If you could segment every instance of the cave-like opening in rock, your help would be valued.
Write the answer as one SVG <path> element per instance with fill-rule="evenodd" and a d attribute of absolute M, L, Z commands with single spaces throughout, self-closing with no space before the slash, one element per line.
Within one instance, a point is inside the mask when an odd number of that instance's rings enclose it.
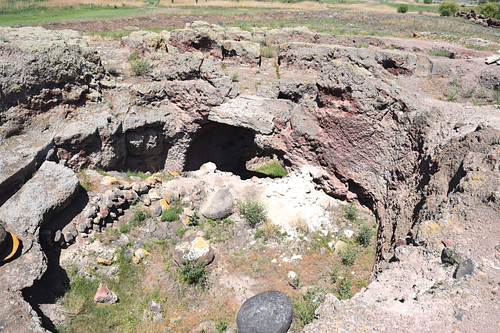
<path fill-rule="evenodd" d="M 260 154 L 264 153 L 255 143 L 255 132 L 250 129 L 243 128 L 217 123 L 212 123 L 204 125 L 194 138 L 187 152 L 184 170 L 189 171 L 198 170 L 204 163 L 211 162 L 216 164 L 218 170 L 230 172 L 239 175 L 243 178 L 249 178 L 250 174 L 246 167 L 246 161 Z"/>

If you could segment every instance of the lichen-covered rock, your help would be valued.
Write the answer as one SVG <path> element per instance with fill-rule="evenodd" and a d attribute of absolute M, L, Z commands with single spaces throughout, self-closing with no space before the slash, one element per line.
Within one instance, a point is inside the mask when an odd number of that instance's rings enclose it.
<path fill-rule="evenodd" d="M 173 254 L 173 258 L 178 265 L 183 265 L 187 262 L 202 262 L 206 265 L 210 264 L 214 258 L 214 252 L 208 241 L 202 237 L 192 235 L 183 239 L 175 246 Z"/>
<path fill-rule="evenodd" d="M 85 98 L 85 94 L 98 90 L 97 82 L 103 77 L 105 71 L 97 51 L 88 47 L 86 42 L 74 31 L 48 31 L 39 27 L 9 28 L 3 26 L 0 30 L 0 100 L 0 113 L 15 105 L 20 105 L 35 109 L 39 109 L 55 105 L 63 102 L 71 104 Z"/>
<path fill-rule="evenodd" d="M 124 42 L 129 45 L 130 48 L 138 50 L 147 50 L 147 49 L 167 51 L 167 40 L 164 34 L 147 31 L 134 31 L 126 38 L 124 38 Z"/>
<path fill-rule="evenodd" d="M 246 64 L 254 66 L 259 66 L 261 61 L 260 50 L 260 44 L 252 42 L 244 41 L 237 41 L 227 40 L 221 42 L 223 59 L 226 63 L 226 61 L 238 63 L 244 65 Z"/>
<path fill-rule="evenodd" d="M 185 52 L 187 53 L 173 55 L 169 54 L 166 54 L 159 59 L 154 60 L 151 66 L 152 69 L 150 74 L 153 80 L 190 80 L 200 78 L 200 72 L 203 60 L 204 60 L 203 54 L 199 52 Z"/>
<path fill-rule="evenodd" d="M 177 48 L 180 53 L 191 52 L 201 52 L 204 54 L 213 56 L 217 59 L 222 59 L 222 54 L 219 42 L 219 37 L 212 29 L 206 28 L 200 28 L 196 29 L 187 29 L 173 30 L 170 34 L 169 44 Z"/>
<path fill-rule="evenodd" d="M 375 74 L 384 73 L 388 72 L 393 75 L 411 75 L 426 62 L 430 61 L 427 58 L 394 50 L 375 50 L 363 48 L 358 48 L 335 45 L 319 45 L 307 43 L 299 43 L 293 42 L 289 43 L 280 44 L 279 53 L 279 64 L 287 67 L 320 70 L 332 60 L 338 60 L 355 64 L 360 67 L 364 68 Z"/>

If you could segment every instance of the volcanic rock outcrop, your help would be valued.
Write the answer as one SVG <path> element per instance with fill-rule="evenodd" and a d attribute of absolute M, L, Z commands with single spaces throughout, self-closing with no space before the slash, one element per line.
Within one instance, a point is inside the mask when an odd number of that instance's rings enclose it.
<path fill-rule="evenodd" d="M 310 164 L 311 176 L 317 186 L 333 197 L 358 201 L 371 208 L 379 221 L 378 252 L 382 264 L 376 274 L 384 274 L 383 266 L 396 265 L 383 255 L 392 252 L 399 239 L 410 245 L 428 246 L 429 251 L 439 253 L 441 237 L 451 237 L 454 229 L 453 202 L 487 203 L 494 214 L 498 214 L 496 189 L 473 188 L 486 175 L 495 179 L 500 120 L 493 108 L 471 109 L 438 101 L 427 95 L 401 87 L 397 82 L 398 77 L 422 78 L 437 72 L 436 63 L 426 56 L 391 50 L 357 48 L 337 45 L 334 37 L 305 30 L 254 30 L 254 42 L 262 38 L 272 44 L 280 41 L 278 62 L 274 64 L 277 78 L 267 92 L 258 95 L 244 94 L 221 69 L 221 59 L 245 67 L 256 66 L 261 62 L 259 44 L 248 42 L 249 33 L 196 22 L 185 29 L 164 33 L 137 33 L 122 41 L 131 51 L 139 49 L 150 64 L 141 77 L 126 83 L 109 84 L 110 76 L 105 79 L 100 57 L 72 32 L 50 32 L 39 29 L 30 30 L 34 37 L 26 37 L 27 30 L 1 28 L 0 35 L 9 37 L 0 43 L 0 61 L 7 64 L 0 73 L 0 188 L 2 192 L 0 218 L 15 230 L 23 243 L 23 255 L 1 267 L 9 293 L 32 319 L 31 330 L 41 329 L 38 321 L 20 295 L 20 290 L 29 286 L 44 273 L 44 257 L 38 241 L 38 228 L 70 200 L 78 183 L 73 172 L 89 167 L 106 169 L 153 171 L 161 170 L 192 171 L 209 161 L 215 162 L 219 169 L 243 174 L 246 162 L 255 157 L 275 155 L 289 170 Z M 19 274 L 19 265 L 25 265 L 30 273 L 12 284 L 8 273 Z M 13 197 L 9 198 L 16 189 L 41 164 L 40 170 Z M 33 50 L 33 38 L 50 41 L 39 50 Z M 40 211 L 20 210 L 18 203 L 27 201 Z M 302 43 L 283 43 L 282 35 L 297 36 Z M 20 317 L 12 317 L 4 326 L 15 329 L 21 321 Z M 42 74 L 23 87 L 20 82 L 38 72 Z M 52 48 L 57 55 L 49 61 L 42 61 Z M 459 193 L 468 198 L 480 193 L 480 201 L 464 200 Z M 383 41 L 374 37 L 370 44 L 384 46 Z M 409 247 L 409 252 L 420 256 L 421 250 Z M 3 297 L 5 310 L 12 305 Z M 429 289 L 430 280 L 420 286 Z M 418 291 L 403 299 L 417 297 Z M 30 224 L 21 225 L 30 216 Z M 306 44 L 323 42 L 327 45 Z"/>

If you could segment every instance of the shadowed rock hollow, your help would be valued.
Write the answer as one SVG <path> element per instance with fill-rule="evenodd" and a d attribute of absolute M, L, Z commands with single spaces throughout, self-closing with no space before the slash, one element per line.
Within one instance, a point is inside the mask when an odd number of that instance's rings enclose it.
<path fill-rule="evenodd" d="M 455 63 L 435 59 L 426 55 L 386 49 L 384 39 L 366 37 L 372 46 L 367 49 L 356 48 L 344 38 L 297 29 L 301 43 L 293 42 L 288 29 L 264 31 L 260 34 L 222 28 L 196 21 L 185 29 L 159 33 L 135 33 L 124 39 L 125 52 L 138 51 L 150 64 L 141 77 L 129 76 L 131 65 L 125 62 L 123 81 L 104 73 L 101 56 L 92 50 L 93 41 L 86 41 L 71 31 L 53 32 L 38 28 L 0 28 L 0 61 L 4 70 L 0 72 L 0 183 L 1 199 L 0 217 L 13 229 L 23 212 L 16 206 L 23 195 L 49 196 L 32 186 L 67 187 L 54 202 L 46 201 L 47 212 L 32 219 L 33 226 L 17 231 L 24 250 L 19 258 L 3 265 L 1 276 L 6 294 L 18 303 L 5 303 L 1 309 L 16 308 L 26 312 L 32 323 L 25 331 L 43 331 L 38 318 L 20 295 L 21 290 L 30 286 L 46 271 L 45 258 L 38 242 L 38 227 L 71 201 L 76 184 L 69 174 L 90 167 L 108 170 L 175 171 L 194 171 L 207 162 L 214 162 L 220 170 L 246 175 L 246 162 L 255 157 L 275 155 L 290 172 L 311 165 L 310 174 L 317 188 L 337 199 L 356 200 L 372 209 L 378 221 L 378 263 L 369 289 L 344 304 L 341 312 L 332 311 L 341 305 L 332 300 L 323 304 L 321 321 L 311 324 L 310 332 L 332 325 L 331 318 L 353 309 L 361 312 L 365 303 L 375 307 L 373 314 L 394 315 L 394 311 L 383 302 L 374 303 L 375 295 L 369 290 L 379 282 L 386 289 L 388 283 L 376 279 L 395 272 L 391 267 L 411 270 L 421 261 L 433 268 L 440 263 L 436 258 L 444 246 L 440 241 L 452 237 L 456 246 L 474 247 L 470 257 L 477 261 L 481 256 L 492 257 L 493 242 L 485 248 L 455 236 L 476 219 L 465 208 L 477 209 L 485 202 L 489 216 L 498 216 L 496 180 L 500 122 L 496 111 L 492 106 L 474 107 L 441 101 L 407 86 L 408 80 L 426 80 L 436 75 L 451 77 Z M 419 310 L 418 297 L 450 272 L 438 271 L 424 282 L 405 285 L 401 297 L 411 313 Z M 237 79 L 242 86 L 260 66 L 269 74 L 267 79 L 243 92 L 222 70 L 227 64 L 246 73 Z M 280 44 L 277 63 L 261 58 L 259 39 Z M 12 276 L 19 273 L 18 264 L 31 268 L 24 281 L 12 286 Z M 21 323 L 21 316 L 3 318 L 2 326 L 15 330 Z M 461 321 L 454 320 L 447 309 L 448 327 L 461 328 Z M 498 220 L 491 219 L 491 235 L 499 236 Z M 71 177 L 71 186 L 64 182 L 65 177 L 50 181 L 54 173 Z M 481 59 L 472 59 L 481 71 L 490 71 Z M 35 176 L 13 196 L 20 184 L 35 171 Z M 396 244 L 408 246 L 408 254 L 402 250 L 393 255 Z M 354 324 L 346 320 L 337 327 L 351 330 Z M 363 318 L 368 326 L 378 327 L 367 314 Z M 454 300 L 442 301 L 452 308 L 458 306 Z M 42 39 L 43 48 L 33 48 Z M 434 301 L 425 295 L 424 300 L 430 304 Z M 48 175 L 47 168 L 59 169 Z M 438 313 L 424 315 L 435 319 Z M 460 304 L 471 309 L 475 304 Z M 483 272 L 489 277 L 493 270 Z"/>

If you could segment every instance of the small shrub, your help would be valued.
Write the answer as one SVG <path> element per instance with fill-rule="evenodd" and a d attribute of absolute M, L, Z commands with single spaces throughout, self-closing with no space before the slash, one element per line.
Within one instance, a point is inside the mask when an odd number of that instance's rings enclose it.
<path fill-rule="evenodd" d="M 205 266 L 204 262 L 200 260 L 195 262 L 189 261 L 185 261 L 179 271 L 180 275 L 181 281 L 185 282 L 189 284 L 193 284 L 202 285 L 205 280 L 207 272 L 205 270 Z"/>
<path fill-rule="evenodd" d="M 349 203 L 345 208 L 345 217 L 352 222 L 354 222 L 357 218 L 358 210 L 354 202 Z"/>
<path fill-rule="evenodd" d="M 339 256 L 340 254 L 342 263 L 346 266 L 353 266 L 357 257 L 358 253 L 356 249 L 353 245 L 349 244 L 347 244 L 339 251 Z"/>
<path fill-rule="evenodd" d="M 185 229 L 181 226 L 179 226 L 176 230 L 176 232 L 175 232 L 179 238 L 182 238 L 186 230 L 187 229 Z"/>
<path fill-rule="evenodd" d="M 149 59 L 145 58 L 142 59 L 134 61 L 131 62 L 131 68 L 134 74 L 134 75 L 139 76 L 145 73 L 149 66 Z"/>
<path fill-rule="evenodd" d="M 280 79 L 280 75 L 279 66 L 277 62 L 276 63 L 276 59 L 273 64 L 274 65 L 277 77 L 277 79 Z"/>
<path fill-rule="evenodd" d="M 264 232 L 261 230 L 257 230 L 254 235 L 254 239 L 256 239 L 260 238 L 264 236 Z"/>
<path fill-rule="evenodd" d="M 253 228 L 258 224 L 265 221 L 267 218 L 267 211 L 266 207 L 255 199 L 250 198 L 245 201 L 240 201 L 238 204 L 241 215 L 245 218 L 249 225 Z"/>
<path fill-rule="evenodd" d="M 424 4 L 432 4 L 433 0 L 424 0 L 424 2 L 423 0 Z"/>
<path fill-rule="evenodd" d="M 132 61 L 136 61 L 140 59 L 140 53 L 137 51 L 132 52 L 129 56 L 128 59 L 128 60 L 132 62 Z"/>
<path fill-rule="evenodd" d="M 453 57 L 453 53 L 443 48 L 436 48 L 427 51 L 427 54 L 431 56 L 442 57 L 447 57 L 451 58 Z"/>
<path fill-rule="evenodd" d="M 130 232 L 130 228 L 129 224 L 124 224 L 120 226 L 120 232 L 122 233 L 126 233 Z"/>
<path fill-rule="evenodd" d="M 226 321 L 225 321 L 221 319 L 217 319 L 215 325 L 215 329 L 216 327 L 217 332 L 221 333 L 226 330 L 228 326 Z"/>
<path fill-rule="evenodd" d="M 485 15 L 486 18 L 496 18 L 496 19 L 500 18 L 500 4 L 496 3 L 489 2 L 481 6 L 481 8 L 480 13 L 484 15 Z"/>
<path fill-rule="evenodd" d="M 331 281 L 334 284 L 338 282 L 340 276 L 339 275 L 339 268 L 336 266 L 335 265 L 330 273 Z"/>
<path fill-rule="evenodd" d="M 200 218 L 199 216 L 195 211 L 193 215 L 189 217 L 187 225 L 190 226 L 197 226 L 199 224 Z"/>
<path fill-rule="evenodd" d="M 358 48 L 369 48 L 369 43 L 365 42 L 359 42 L 357 45 Z"/>
<path fill-rule="evenodd" d="M 306 325 L 312 322 L 314 318 L 314 312 L 323 301 L 324 298 L 322 293 L 318 294 L 313 291 L 308 291 L 305 295 L 292 300 L 293 311 L 293 315 L 298 323 L 299 327 L 299 331 Z"/>
<path fill-rule="evenodd" d="M 363 224 L 359 230 L 359 231 L 357 238 L 360 245 L 367 247 L 370 243 L 371 239 L 373 236 L 373 231 L 371 227 L 365 224 Z"/>
<path fill-rule="evenodd" d="M 439 6 L 437 11 L 442 15 L 440 16 L 452 16 L 457 12 L 458 12 L 460 8 L 458 4 L 456 2 L 452 1 L 443 1 Z"/>
<path fill-rule="evenodd" d="M 165 210 L 164 210 L 161 215 L 161 221 L 168 221 L 170 222 L 178 220 L 180 219 L 178 212 L 174 209 L 170 209 L 172 208 Z"/>
<path fill-rule="evenodd" d="M 235 74 L 234 72 L 231 78 L 232 83 L 233 82 L 237 82 L 238 81 L 239 73 L 235 72 Z"/>
<path fill-rule="evenodd" d="M 352 293 L 352 279 L 347 275 L 341 279 L 337 288 L 338 299 L 342 300 L 352 298 L 353 294 Z"/>
<path fill-rule="evenodd" d="M 112 228 L 107 228 L 101 233 L 96 234 L 96 238 L 100 240 L 103 244 L 109 244 L 115 241 L 120 237 L 120 233 L 118 229 Z"/>
<path fill-rule="evenodd" d="M 406 4 L 400 4 L 397 8 L 397 12 L 400 13 L 406 13 L 408 10 L 408 5 Z"/>
<path fill-rule="evenodd" d="M 141 225 L 144 220 L 151 217 L 151 215 L 148 211 L 141 209 L 136 209 L 133 216 L 129 222 L 130 228 L 132 228 Z"/>

